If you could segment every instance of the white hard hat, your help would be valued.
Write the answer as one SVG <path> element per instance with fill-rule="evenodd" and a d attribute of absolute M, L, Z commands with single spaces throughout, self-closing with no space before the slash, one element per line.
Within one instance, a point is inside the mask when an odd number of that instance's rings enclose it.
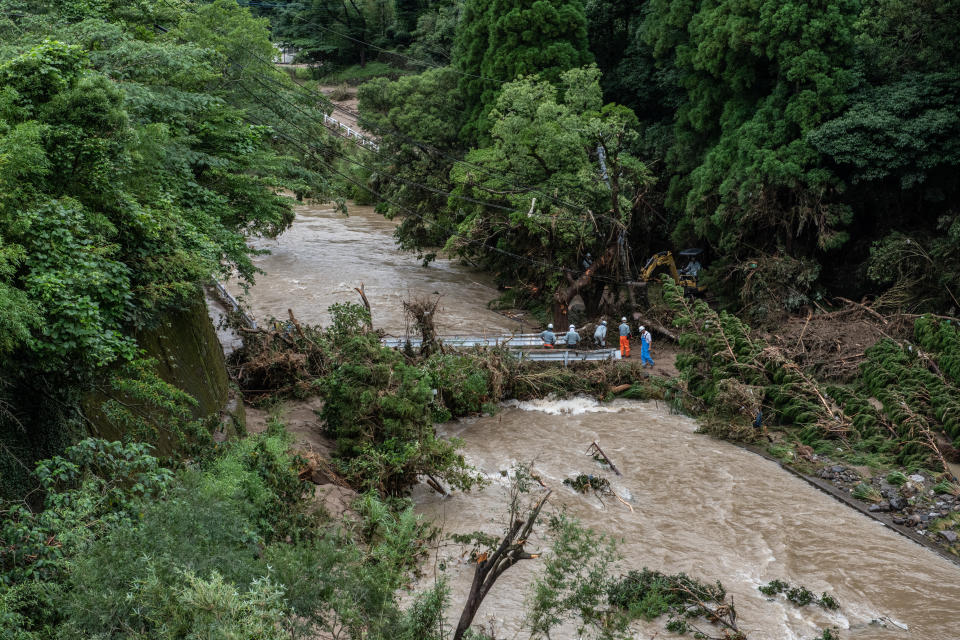
<path fill-rule="evenodd" d="M 640 324 L 638 331 L 643 331 L 645 330 L 645 326 L 641 325 Z"/>
<path fill-rule="evenodd" d="M 547 329 L 553 329 L 553 324 L 551 323 L 547 325 Z"/>
<path fill-rule="evenodd" d="M 627 320 L 627 318 L 626 317 L 622 317 L 621 320 L 621 322 L 626 322 Z"/>
<path fill-rule="evenodd" d="M 607 325 L 607 321 L 603 320 L 601 324 L 605 326 Z"/>
<path fill-rule="evenodd" d="M 568 327 L 572 330 L 575 329 L 575 325 L 572 324 Z"/>

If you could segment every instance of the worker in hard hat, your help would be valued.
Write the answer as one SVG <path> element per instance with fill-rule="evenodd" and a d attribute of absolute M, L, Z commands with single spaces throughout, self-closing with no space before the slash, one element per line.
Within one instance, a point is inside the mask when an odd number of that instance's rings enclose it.
<path fill-rule="evenodd" d="M 556 336 L 553 331 L 553 327 L 552 323 L 547 325 L 547 329 L 541 332 L 540 336 L 546 348 L 554 348 L 556 344 Z"/>
<path fill-rule="evenodd" d="M 605 342 L 607 330 L 607 321 L 603 321 L 595 328 L 594 338 L 595 344 L 600 348 L 605 348 Z"/>
<path fill-rule="evenodd" d="M 650 349 L 652 341 L 652 337 L 649 331 L 642 325 L 638 329 L 641 345 L 641 358 L 642 366 L 645 367 L 649 365 L 652 369 L 654 366 L 654 362 L 650 353 Z"/>
<path fill-rule="evenodd" d="M 621 317 L 621 324 L 619 327 L 619 342 L 622 359 L 630 357 L 630 345 L 629 340 L 631 335 L 631 331 L 626 317 Z"/>
<path fill-rule="evenodd" d="M 566 343 L 568 347 L 575 347 L 579 343 L 580 339 L 579 335 L 575 329 L 575 325 L 571 324 L 565 338 Z"/>

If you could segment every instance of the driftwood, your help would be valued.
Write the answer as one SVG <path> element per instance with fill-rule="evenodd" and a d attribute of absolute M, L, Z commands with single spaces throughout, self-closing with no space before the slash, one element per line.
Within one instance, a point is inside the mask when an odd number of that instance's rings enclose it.
<path fill-rule="evenodd" d="M 619 476 L 623 475 L 609 457 L 605 454 L 595 440 L 586 451 L 586 455 L 596 454 L 601 456 L 615 473 Z"/>
<path fill-rule="evenodd" d="M 484 599 L 498 578 L 508 569 L 521 560 L 538 558 L 540 554 L 530 554 L 523 548 L 530 535 L 542 508 L 553 491 L 548 488 L 545 493 L 531 510 L 525 521 L 518 519 L 513 522 L 495 551 L 488 557 L 484 553 L 478 557 L 472 584 L 468 597 L 452 640 L 461 640 L 471 624 Z"/>
<path fill-rule="evenodd" d="M 657 333 L 664 336 L 675 343 L 679 343 L 679 338 L 672 332 L 660 323 L 655 320 L 640 317 L 639 314 L 634 314 L 634 318 L 647 328 L 652 330 Z"/>
<path fill-rule="evenodd" d="M 373 331 L 372 315 L 372 311 L 371 306 L 368 299 L 365 294 L 365 290 L 363 282 L 361 283 L 359 288 L 355 287 L 354 289 L 360 296 L 363 304 L 368 314 L 367 321 L 366 323 L 369 330 Z"/>
<path fill-rule="evenodd" d="M 448 496 L 449 494 L 443 487 L 432 475 L 426 473 L 426 484 L 438 493 L 444 496 Z"/>

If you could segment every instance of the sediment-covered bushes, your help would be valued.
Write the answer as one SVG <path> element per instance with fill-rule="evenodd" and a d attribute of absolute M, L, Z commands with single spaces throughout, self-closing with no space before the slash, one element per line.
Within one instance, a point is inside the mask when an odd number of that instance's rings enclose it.
<path fill-rule="evenodd" d="M 850 452 L 879 454 L 911 470 L 943 467 L 960 438 L 960 391 L 953 378 L 958 360 L 958 331 L 953 323 L 924 316 L 915 319 L 916 344 L 885 338 L 864 350 L 858 376 L 847 384 L 826 384 L 810 371 L 798 365 L 783 348 L 772 346 L 736 317 L 710 309 L 704 302 L 686 300 L 679 289 L 669 282 L 664 285 L 665 296 L 677 315 L 675 323 L 681 330 L 680 344 L 686 351 L 676 361 L 682 375 L 678 384 L 685 409 L 704 417 L 705 430 L 725 437 L 751 440 L 762 431 L 747 427 L 761 408 L 766 421 L 795 428 L 790 436 L 814 447 L 836 448 L 826 442 L 839 439 Z"/>

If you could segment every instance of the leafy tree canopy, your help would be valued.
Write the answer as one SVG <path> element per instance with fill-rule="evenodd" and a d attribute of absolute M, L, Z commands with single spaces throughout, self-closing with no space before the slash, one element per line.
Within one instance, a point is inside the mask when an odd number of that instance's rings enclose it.
<path fill-rule="evenodd" d="M 4 243 L 0 288 L 2 321 L 10 327 L 2 346 L 34 354 L 30 361 L 45 370 L 79 372 L 134 354 L 130 330 L 152 323 L 159 312 L 195 295 L 197 284 L 235 269 L 246 279 L 255 275 L 245 238 L 248 233 L 275 235 L 292 221 L 291 201 L 279 192 L 284 185 L 304 193 L 321 184 L 319 176 L 296 166 L 273 144 L 271 122 L 251 123 L 242 108 L 258 103 L 251 77 L 237 68 L 237 56 L 269 70 L 273 51 L 264 25 L 236 5 L 222 0 L 194 11 L 172 12 L 107 2 L 32 7 L 34 12 L 21 14 L 19 35 L 0 49 L 0 236 Z M 271 70 L 267 81 L 283 88 L 283 77 Z M 161 21 L 170 26 L 159 32 L 152 26 Z M 280 93 L 275 86 L 259 94 Z M 57 39 L 43 39 L 55 31 Z"/>
<path fill-rule="evenodd" d="M 622 233 L 649 225 L 643 210 L 643 196 L 652 179 L 647 167 L 629 151 L 636 138 L 636 116 L 627 108 L 613 104 L 603 105 L 597 68 L 572 69 L 560 75 L 560 88 L 533 76 L 504 85 L 490 116 L 492 145 L 471 151 L 463 162 L 455 165 L 451 175 L 457 192 L 492 204 L 488 205 L 450 200 L 462 219 L 457 234 L 448 241 L 448 249 L 481 261 L 506 282 L 518 281 L 532 292 L 553 292 L 570 280 L 588 251 L 597 257 L 623 241 Z M 598 150 L 603 153 L 608 178 L 603 177 Z M 608 276 L 624 272 L 615 264 L 607 267 Z"/>
<path fill-rule="evenodd" d="M 587 46 L 587 26 L 582 1 L 576 0 L 467 0 L 455 41 L 453 66 L 463 74 L 459 85 L 467 107 L 466 118 L 461 134 L 466 142 L 475 142 L 486 135 L 493 123 L 488 115 L 494 104 L 502 83 L 512 81 L 522 76 L 537 74 L 546 81 L 557 82 L 564 71 L 590 63 L 592 58 Z"/>

